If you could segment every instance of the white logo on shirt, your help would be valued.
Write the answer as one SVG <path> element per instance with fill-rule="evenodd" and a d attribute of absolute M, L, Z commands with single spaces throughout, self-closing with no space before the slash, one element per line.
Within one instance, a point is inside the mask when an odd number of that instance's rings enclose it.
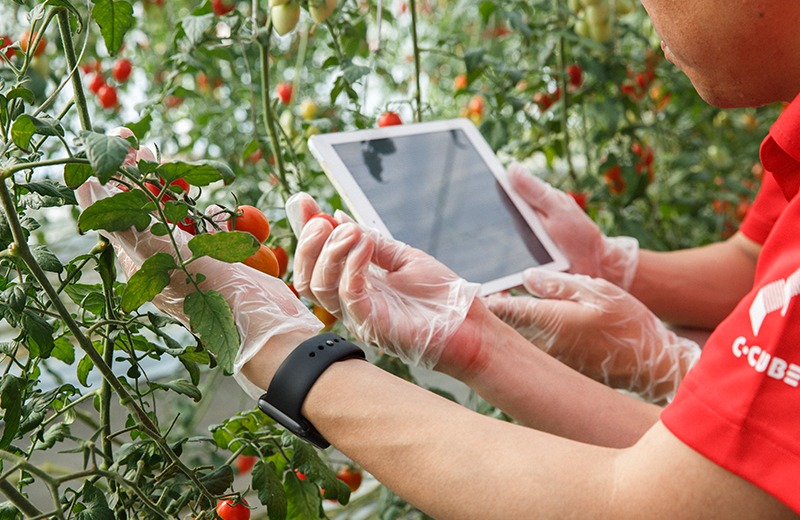
<path fill-rule="evenodd" d="M 766 372 L 766 375 L 775 379 L 780 380 L 793 387 L 797 387 L 800 382 L 800 366 L 793 363 L 789 363 L 779 357 L 773 356 L 764 350 L 759 346 L 750 346 L 746 345 L 746 338 L 742 336 L 735 339 L 732 346 L 733 354 L 738 358 L 744 356 L 749 365 L 760 373 Z"/>
<path fill-rule="evenodd" d="M 785 316 L 789 304 L 794 296 L 800 294 L 800 268 L 786 279 L 777 280 L 761 288 L 752 303 L 749 312 L 753 332 L 756 337 L 767 315 L 780 309 L 781 311 L 781 316 Z"/>

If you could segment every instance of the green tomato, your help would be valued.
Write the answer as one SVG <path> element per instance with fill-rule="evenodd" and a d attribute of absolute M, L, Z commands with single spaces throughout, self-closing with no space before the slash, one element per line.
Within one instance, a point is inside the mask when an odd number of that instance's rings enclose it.
<path fill-rule="evenodd" d="M 590 26 L 607 24 L 609 10 L 607 4 L 600 4 L 598 5 L 585 7 L 585 19 Z"/>
<path fill-rule="evenodd" d="M 611 34 L 611 24 L 607 22 L 599 24 L 588 24 L 589 34 L 592 39 L 599 43 L 603 43 L 607 41 Z"/>
<path fill-rule="evenodd" d="M 300 13 L 300 5 L 294 2 L 289 2 L 271 8 L 271 15 L 273 26 L 278 34 L 282 36 L 288 33 L 294 29 L 299 21 Z"/>
<path fill-rule="evenodd" d="M 590 37 L 589 25 L 585 20 L 581 18 L 575 24 L 574 31 L 580 36 L 586 38 Z"/>

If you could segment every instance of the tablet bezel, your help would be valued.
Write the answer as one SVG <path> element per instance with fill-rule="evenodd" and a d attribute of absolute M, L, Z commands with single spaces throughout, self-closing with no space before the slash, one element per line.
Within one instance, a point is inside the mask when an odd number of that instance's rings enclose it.
<path fill-rule="evenodd" d="M 455 130 L 462 130 L 497 180 L 551 258 L 551 262 L 538 266 L 547 269 L 563 271 L 569 268 L 569 262 L 547 233 L 533 210 L 510 186 L 505 169 L 489 145 L 472 122 L 465 118 L 454 119 L 390 126 L 381 128 L 313 135 L 308 140 L 309 149 L 321 166 L 326 175 L 358 223 L 374 228 L 386 236 L 393 238 L 391 233 L 372 204 L 333 147 L 339 144 Z M 483 283 L 481 293 L 485 295 L 521 286 L 522 282 L 522 272 L 509 275 Z"/>

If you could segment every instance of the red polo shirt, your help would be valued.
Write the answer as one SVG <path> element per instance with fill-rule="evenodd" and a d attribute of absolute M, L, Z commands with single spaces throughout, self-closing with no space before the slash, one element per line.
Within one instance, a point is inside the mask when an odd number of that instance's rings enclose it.
<path fill-rule="evenodd" d="M 767 173 L 759 197 L 760 210 L 756 211 L 753 221 L 743 231 L 751 238 L 764 244 L 757 265 L 754 288 L 716 329 L 706 344 L 699 362 L 686 376 L 673 401 L 662 413 L 661 419 L 668 429 L 689 446 L 717 464 L 760 487 L 800 514 L 800 334 L 800 197 L 795 196 L 800 186 L 800 96 L 798 96 L 773 125 L 761 148 L 761 161 Z"/>

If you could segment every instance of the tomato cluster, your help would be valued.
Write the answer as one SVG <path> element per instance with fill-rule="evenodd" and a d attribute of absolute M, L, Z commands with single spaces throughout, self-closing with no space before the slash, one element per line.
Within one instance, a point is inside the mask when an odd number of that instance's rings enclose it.
<path fill-rule="evenodd" d="M 84 65 L 82 67 L 83 72 L 88 75 L 88 89 L 97 96 L 98 101 L 104 109 L 112 109 L 117 107 L 119 99 L 117 89 L 114 85 L 108 83 L 102 69 L 102 64 L 99 60 L 92 63 Z M 115 62 L 110 71 L 110 76 L 116 83 L 121 84 L 127 82 L 131 75 L 133 68 L 132 64 L 129 59 L 121 58 Z"/>

